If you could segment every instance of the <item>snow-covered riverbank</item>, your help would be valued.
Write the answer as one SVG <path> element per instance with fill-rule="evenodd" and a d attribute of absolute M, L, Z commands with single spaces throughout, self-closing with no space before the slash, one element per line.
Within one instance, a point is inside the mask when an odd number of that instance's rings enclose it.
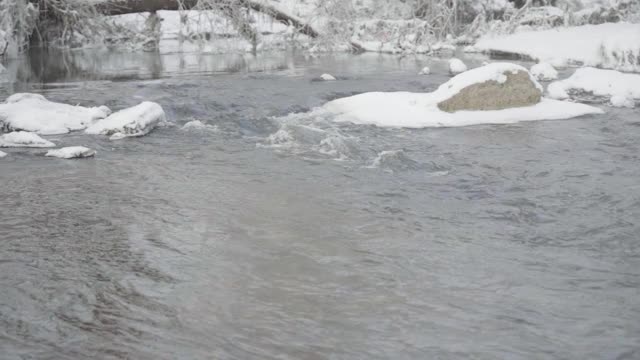
<path fill-rule="evenodd" d="M 529 31 L 517 33 L 511 35 L 493 36 L 488 34 L 466 50 L 506 55 L 523 56 L 537 61 L 548 62 L 555 66 L 568 66 L 572 65 L 602 67 L 625 71 L 633 71 L 640 72 L 640 24 L 620 23 L 608 23 L 599 25 L 588 25 L 576 27 L 562 27 L 541 31 Z"/>

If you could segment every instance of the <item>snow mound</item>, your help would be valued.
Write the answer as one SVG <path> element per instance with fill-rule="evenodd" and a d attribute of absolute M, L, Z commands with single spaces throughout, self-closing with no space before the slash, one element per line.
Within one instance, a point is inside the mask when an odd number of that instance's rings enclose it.
<path fill-rule="evenodd" d="M 622 23 L 607 23 L 599 25 L 587 25 L 574 27 L 558 28 L 541 31 L 526 31 L 509 35 L 489 36 L 483 37 L 472 47 L 467 51 L 495 52 L 525 56 L 541 62 L 548 62 L 555 66 L 566 66 L 571 65 L 594 66 L 619 70 L 640 72 L 640 24 Z"/>
<path fill-rule="evenodd" d="M 316 115 L 331 114 L 334 121 L 361 124 L 371 124 L 383 127 L 404 127 L 411 128 L 434 127 L 451 127 L 481 124 L 506 124 L 524 121 L 565 119 L 590 114 L 603 114 L 601 109 L 586 105 L 543 98 L 541 102 L 531 106 L 517 107 L 500 110 L 478 111 L 459 111 L 452 113 L 439 110 L 438 104 L 456 95 L 464 89 L 472 85 L 492 81 L 503 83 L 507 81 L 507 73 L 527 73 L 536 88 L 542 92 L 542 87 L 522 66 L 508 63 L 494 63 L 462 73 L 441 86 L 434 93 L 415 93 L 405 92 L 385 93 L 379 92 L 367 93 L 332 101 L 313 111 Z"/>
<path fill-rule="evenodd" d="M 85 130 L 86 134 L 108 135 L 112 140 L 121 139 L 127 137 L 141 136 L 145 135 L 155 128 L 157 125 L 165 120 L 165 112 L 159 104 L 152 102 L 143 102 L 141 104 L 121 110 L 92 125 Z"/>
<path fill-rule="evenodd" d="M 190 121 L 183 125 L 181 129 L 182 131 L 201 130 L 218 131 L 218 127 L 206 124 L 199 120 L 192 120 L 194 121 Z"/>
<path fill-rule="evenodd" d="M 64 159 L 81 158 L 93 157 L 96 153 L 96 151 L 85 147 L 79 146 L 74 146 L 70 147 L 65 147 L 60 149 L 50 150 L 44 155 L 50 157 L 55 157 Z"/>
<path fill-rule="evenodd" d="M 556 99 L 566 99 L 573 96 L 590 95 L 597 97 L 611 98 L 617 97 L 611 101 L 618 103 L 621 98 L 632 99 L 640 99 L 640 75 L 623 73 L 613 70 L 605 70 L 593 68 L 579 68 L 572 76 L 567 79 L 555 82 L 549 85 L 548 90 L 549 96 Z"/>
<path fill-rule="evenodd" d="M 324 81 L 333 81 L 337 80 L 333 75 L 324 73 L 320 77 L 320 79 Z"/>
<path fill-rule="evenodd" d="M 635 103 L 634 99 L 631 98 L 626 96 L 620 95 L 613 95 L 610 100 L 610 104 L 612 107 L 625 108 L 631 108 L 631 109 L 635 108 Z"/>
<path fill-rule="evenodd" d="M 431 74 L 431 71 L 429 67 L 424 67 L 419 73 L 419 75 L 427 75 Z"/>
<path fill-rule="evenodd" d="M 590 114 L 603 114 L 601 109 L 583 104 L 555 100 L 543 98 L 541 102 L 533 106 L 487 111 L 461 111 L 450 113 L 439 110 L 433 100 L 432 94 L 424 94 L 404 92 L 394 93 L 367 93 L 333 101 L 316 110 L 314 115 L 332 114 L 335 122 L 350 122 L 356 124 L 367 124 L 385 127 L 423 128 L 428 127 L 454 127 L 484 124 L 508 124 L 527 121 L 567 119 Z"/>
<path fill-rule="evenodd" d="M 7 153 L 0 151 L 0 158 L 3 158 L 7 156 Z"/>
<path fill-rule="evenodd" d="M 110 110 L 105 106 L 91 108 L 51 102 L 41 95 L 28 93 L 19 93 L 11 96 L 7 99 L 4 104 L 0 104 L 0 127 L 7 131 L 16 130 L 23 130 L 45 135 L 62 134 L 67 133 L 71 131 L 84 129 L 95 121 L 106 117 L 110 114 Z"/>
<path fill-rule="evenodd" d="M 530 71 L 531 75 L 539 81 L 550 81 L 558 79 L 558 72 L 551 64 L 542 62 L 544 63 L 539 63 L 532 66 Z"/>
<path fill-rule="evenodd" d="M 468 69 L 466 65 L 459 59 L 455 58 L 453 58 L 449 60 L 449 70 L 450 74 L 455 75 L 457 75 L 464 72 Z"/>
<path fill-rule="evenodd" d="M 29 147 L 38 148 L 55 147 L 55 144 L 49 141 L 42 138 L 36 134 L 31 132 L 20 131 L 17 131 L 1 135 L 0 136 L 0 147 Z"/>

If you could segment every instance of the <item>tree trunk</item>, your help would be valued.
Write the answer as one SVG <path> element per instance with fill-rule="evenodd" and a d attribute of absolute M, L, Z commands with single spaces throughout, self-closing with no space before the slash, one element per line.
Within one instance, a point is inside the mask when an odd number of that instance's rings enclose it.
<path fill-rule="evenodd" d="M 97 4 L 96 8 L 98 12 L 107 15 L 120 15 L 132 13 L 149 12 L 153 12 L 161 10 L 172 10 L 191 9 L 197 7 L 199 0 L 110 0 Z M 272 17 L 277 21 L 286 25 L 290 25 L 297 29 L 297 31 L 312 38 L 317 38 L 320 34 L 310 25 L 295 17 L 281 11 L 270 5 L 254 0 L 236 0 L 238 5 L 266 14 Z M 351 42 L 352 51 L 359 52 L 365 51 L 359 44 Z M 229 7 L 232 12 L 234 8 L 226 1 L 220 1 L 220 5 L 224 8 Z"/>
<path fill-rule="evenodd" d="M 155 12 L 161 10 L 172 10 L 189 9 L 197 5 L 198 0 L 112 0 L 96 4 L 96 10 L 101 13 L 107 15 L 119 15 L 144 12 Z"/>

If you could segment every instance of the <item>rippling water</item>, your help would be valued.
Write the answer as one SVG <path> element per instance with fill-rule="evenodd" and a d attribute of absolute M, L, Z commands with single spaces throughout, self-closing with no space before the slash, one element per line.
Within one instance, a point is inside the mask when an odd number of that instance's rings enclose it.
<path fill-rule="evenodd" d="M 69 54 L 13 63 L 0 88 L 1 96 L 17 91 L 36 91 L 55 101 L 121 108 L 147 99 L 161 103 L 175 125 L 159 129 L 145 137 L 115 142 L 78 133 L 50 138 L 61 145 L 87 145 L 99 151 L 95 159 L 68 161 L 42 157 L 40 150 L 9 149 L 10 155 L 0 161 L 0 358 L 5 359 L 498 359 L 639 359 L 640 353 L 640 112 L 607 108 L 608 115 L 570 120 L 445 129 L 402 130 L 350 125 L 287 114 L 305 111 L 330 99 L 367 91 L 429 91 L 446 81 L 444 60 L 426 58 L 340 55 L 311 58 L 290 55 L 211 57 L 99 54 L 95 56 Z M 183 123 L 197 119 L 211 126 L 205 129 L 180 130 Z M 326 71 L 343 79 L 329 83 L 312 80 Z M 436 75 L 418 78 L 415 74 L 428 63 Z"/>

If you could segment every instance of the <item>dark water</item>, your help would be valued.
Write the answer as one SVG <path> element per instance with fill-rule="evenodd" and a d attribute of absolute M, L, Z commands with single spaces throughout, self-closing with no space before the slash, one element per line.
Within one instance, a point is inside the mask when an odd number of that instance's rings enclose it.
<path fill-rule="evenodd" d="M 305 111 L 330 99 L 367 91 L 430 91 L 446 80 L 444 60 L 429 58 L 339 55 L 316 58 L 277 54 L 259 57 L 121 55 L 104 53 L 93 57 L 80 54 L 50 55 L 12 63 L 0 87 L 2 96 L 18 91 L 39 92 L 56 101 L 121 108 L 147 99 L 161 103 L 175 126 L 158 129 L 145 137 L 114 142 L 81 134 L 48 137 L 60 145 L 86 145 L 99 151 L 95 158 L 75 161 L 45 158 L 40 150 L 8 149 L 9 156 L 0 161 L 0 359 L 640 359 L 640 112 L 607 108 L 607 115 L 569 120 L 445 129 L 401 130 L 280 117 L 289 113 Z M 181 131 L 182 124 L 197 119 L 211 126 L 206 129 Z M 343 79 L 328 83 L 311 80 L 326 71 Z M 414 75 L 426 64 L 436 73 L 426 78 Z"/>

